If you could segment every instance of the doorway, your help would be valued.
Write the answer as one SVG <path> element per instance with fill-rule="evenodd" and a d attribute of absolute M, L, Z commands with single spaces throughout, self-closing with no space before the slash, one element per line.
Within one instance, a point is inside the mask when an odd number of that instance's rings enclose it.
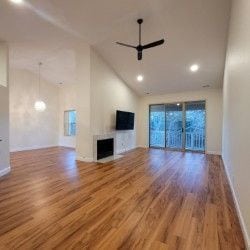
<path fill-rule="evenodd" d="M 194 101 L 192 102 L 173 103 L 167 104 L 158 104 L 150 105 L 149 110 L 149 146 L 159 148 L 165 148 L 173 150 L 186 150 L 204 152 L 206 143 L 206 105 L 205 101 Z"/>

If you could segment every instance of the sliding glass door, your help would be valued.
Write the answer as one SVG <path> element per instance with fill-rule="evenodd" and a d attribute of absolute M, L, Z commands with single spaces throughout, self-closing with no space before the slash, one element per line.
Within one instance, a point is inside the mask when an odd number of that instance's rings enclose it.
<path fill-rule="evenodd" d="M 176 104 L 166 104 L 165 108 L 166 112 L 166 148 L 173 149 L 182 149 L 183 145 L 183 106 L 180 102 Z"/>
<path fill-rule="evenodd" d="M 150 106 L 150 130 L 150 147 L 161 147 L 161 148 L 165 147 L 165 105 L 154 105 Z"/>
<path fill-rule="evenodd" d="M 202 102 L 189 102 L 185 104 L 185 149 L 188 150 L 201 151 L 205 151 L 205 136 L 206 120 L 205 103 L 204 101 Z"/>
<path fill-rule="evenodd" d="M 150 105 L 149 112 L 150 110 L 149 125 L 149 147 L 156 147 L 180 150 L 205 151 L 205 145 L 206 137 L 205 132 L 206 122 L 206 118 L 205 101 L 197 101 L 193 102 L 177 103 L 168 104 Z"/>

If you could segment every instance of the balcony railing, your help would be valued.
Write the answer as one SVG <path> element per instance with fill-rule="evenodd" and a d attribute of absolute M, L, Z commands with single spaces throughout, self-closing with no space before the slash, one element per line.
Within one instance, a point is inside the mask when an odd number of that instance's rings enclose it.
<path fill-rule="evenodd" d="M 196 131 L 194 132 L 186 132 L 186 149 L 195 150 L 200 150 L 204 151 L 205 149 L 205 136 L 204 131 Z"/>
<path fill-rule="evenodd" d="M 205 135 L 203 130 L 199 130 L 199 131 L 190 132 L 186 132 L 185 135 L 185 148 L 190 150 L 194 150 L 201 151 L 205 150 Z M 182 131 L 166 131 L 166 147 L 171 148 L 178 148 L 178 149 L 182 148 Z M 165 142 L 164 138 L 165 136 L 165 132 L 163 131 L 151 131 L 150 135 L 151 145 L 151 146 L 164 147 L 165 147 Z"/>

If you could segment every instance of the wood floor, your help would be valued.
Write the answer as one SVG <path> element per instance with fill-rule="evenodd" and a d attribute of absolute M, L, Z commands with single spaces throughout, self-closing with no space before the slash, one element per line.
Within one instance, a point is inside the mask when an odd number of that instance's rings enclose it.
<path fill-rule="evenodd" d="M 194 153 L 171 152 L 154 149 L 137 149 L 126 154 L 126 156 L 116 161 L 104 164 L 75 162 L 75 152 L 69 148 L 54 148 L 14 153 L 11 157 L 12 173 L 8 176 L 0 179 L 0 249 L 131 249 L 207 249 L 211 250 L 222 249 L 244 249 L 244 243 L 229 187 L 225 175 L 222 162 L 220 156 L 210 156 Z"/>

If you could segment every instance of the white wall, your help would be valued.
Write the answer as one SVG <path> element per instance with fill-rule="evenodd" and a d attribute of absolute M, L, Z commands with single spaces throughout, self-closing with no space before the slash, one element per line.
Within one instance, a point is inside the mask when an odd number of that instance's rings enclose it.
<path fill-rule="evenodd" d="M 250 31 L 249 27 L 250 21 L 250 1 L 244 0 L 233 0 L 229 34 L 229 38 L 226 62 L 224 82 L 224 89 L 223 94 L 224 98 L 223 109 L 223 148 L 222 155 L 231 183 L 242 225 L 246 241 L 250 249 L 250 161 L 250 128 L 250 117 L 249 113 L 250 99 Z"/>
<path fill-rule="evenodd" d="M 138 97 L 114 72 L 97 53 L 92 50 L 91 53 L 91 124 L 93 136 L 94 135 L 104 134 L 115 131 L 115 122 L 116 110 L 129 111 L 135 113 L 135 120 L 137 120 L 137 113 Z M 116 137 L 117 153 L 119 153 L 132 149 L 136 147 L 136 129 L 132 131 L 126 131 L 116 132 Z"/>
<path fill-rule="evenodd" d="M 64 85 L 60 85 L 59 96 L 59 145 L 62 146 L 75 148 L 76 146 L 76 137 L 74 136 L 65 136 L 64 133 L 64 112 L 68 110 L 76 110 L 77 99 L 76 86 L 75 84 L 62 84 Z"/>
<path fill-rule="evenodd" d="M 43 112 L 39 112 L 34 109 L 34 104 L 38 97 L 38 76 L 29 71 L 11 68 L 9 76 L 10 83 L 9 86 L 10 96 L 10 150 L 14 151 L 54 146 L 58 145 L 58 125 L 59 91 L 58 86 L 41 79 L 41 99 L 43 99 L 47 106 L 46 110 Z"/>
<path fill-rule="evenodd" d="M 0 141 L 0 177 L 6 174 L 10 171 L 9 152 L 9 96 L 8 79 L 7 74 L 8 76 L 8 49 L 7 44 L 0 42 L 0 56 L 4 56 L 0 59 Z"/>
<path fill-rule="evenodd" d="M 138 136 L 138 146 L 148 147 L 149 143 L 148 139 L 149 131 L 148 125 L 149 109 L 149 104 L 156 104 L 177 102 L 194 101 L 202 100 L 206 100 L 206 111 L 207 121 L 206 128 L 207 142 L 206 149 L 207 153 L 220 154 L 221 152 L 222 123 L 222 89 L 215 89 L 213 90 L 209 90 L 186 92 L 176 93 L 163 95 L 153 96 L 147 96 L 140 99 L 139 109 Z"/>
<path fill-rule="evenodd" d="M 10 171 L 9 166 L 10 168 L 9 159 L 9 98 L 8 91 L 9 91 L 8 87 L 4 87 L 0 85 L 0 141 L 0 177 Z"/>

